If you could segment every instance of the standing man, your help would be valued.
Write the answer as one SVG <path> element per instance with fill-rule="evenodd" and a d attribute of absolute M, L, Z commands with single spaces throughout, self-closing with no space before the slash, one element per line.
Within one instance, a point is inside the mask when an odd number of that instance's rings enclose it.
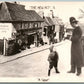
<path fill-rule="evenodd" d="M 82 31 L 80 27 L 78 26 L 78 22 L 74 17 L 70 17 L 70 23 L 71 25 L 74 29 L 72 35 L 71 42 L 72 40 L 71 49 L 71 70 L 67 73 L 75 73 L 75 72 L 77 68 L 77 74 L 75 75 L 79 76 L 81 73 L 81 68 L 83 65 L 83 55 L 82 42 Z"/>

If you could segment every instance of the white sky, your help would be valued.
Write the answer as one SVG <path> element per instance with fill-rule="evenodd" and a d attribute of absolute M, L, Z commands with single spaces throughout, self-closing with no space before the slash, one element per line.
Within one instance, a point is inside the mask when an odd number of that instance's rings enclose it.
<path fill-rule="evenodd" d="M 80 8 L 82 8 L 83 10 L 84 6 L 84 2 L 20 2 L 20 4 L 22 4 L 26 5 L 26 9 L 30 9 L 30 6 L 53 6 L 51 7 L 55 6 L 55 10 L 52 11 L 54 11 L 54 15 L 60 17 L 64 22 L 68 22 L 69 21 L 69 17 L 74 16 L 75 16 L 77 19 L 80 14 L 79 9 Z M 47 13 L 48 14 L 50 9 L 45 10 L 47 9 L 43 10 L 46 16 Z M 38 11 L 37 9 L 36 11 Z M 40 10 L 39 9 L 39 11 L 40 11 Z M 45 13 L 45 11 L 46 11 L 46 12 Z"/>

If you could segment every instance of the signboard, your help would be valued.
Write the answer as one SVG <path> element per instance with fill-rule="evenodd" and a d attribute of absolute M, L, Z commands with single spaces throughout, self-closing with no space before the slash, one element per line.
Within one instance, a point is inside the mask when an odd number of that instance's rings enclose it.
<path fill-rule="evenodd" d="M 11 23 L 0 23 L 0 39 L 7 38 L 5 39 L 11 38 L 12 34 L 12 30 L 13 26 Z"/>

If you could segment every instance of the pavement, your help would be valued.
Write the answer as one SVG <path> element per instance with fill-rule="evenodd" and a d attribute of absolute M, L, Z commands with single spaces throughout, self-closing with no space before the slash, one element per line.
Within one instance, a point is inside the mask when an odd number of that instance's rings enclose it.
<path fill-rule="evenodd" d="M 32 54 L 37 53 L 43 51 L 47 49 L 49 49 L 50 45 L 46 44 L 45 45 L 37 47 L 33 47 L 29 49 L 24 50 L 17 54 L 10 56 L 8 56 L 0 55 L 0 64 L 2 64 L 16 60 L 23 57 L 28 56 Z M 63 42 L 55 43 L 54 45 L 55 47 L 63 44 L 65 41 L 61 41 Z"/>

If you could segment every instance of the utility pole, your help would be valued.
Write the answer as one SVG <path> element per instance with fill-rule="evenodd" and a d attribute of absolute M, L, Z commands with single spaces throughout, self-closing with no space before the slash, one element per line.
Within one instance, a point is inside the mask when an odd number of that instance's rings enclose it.
<path fill-rule="evenodd" d="M 3 41 L 4 39 L 4 45 L 3 54 L 5 57 L 6 53 L 6 40 L 4 36 Z"/>

